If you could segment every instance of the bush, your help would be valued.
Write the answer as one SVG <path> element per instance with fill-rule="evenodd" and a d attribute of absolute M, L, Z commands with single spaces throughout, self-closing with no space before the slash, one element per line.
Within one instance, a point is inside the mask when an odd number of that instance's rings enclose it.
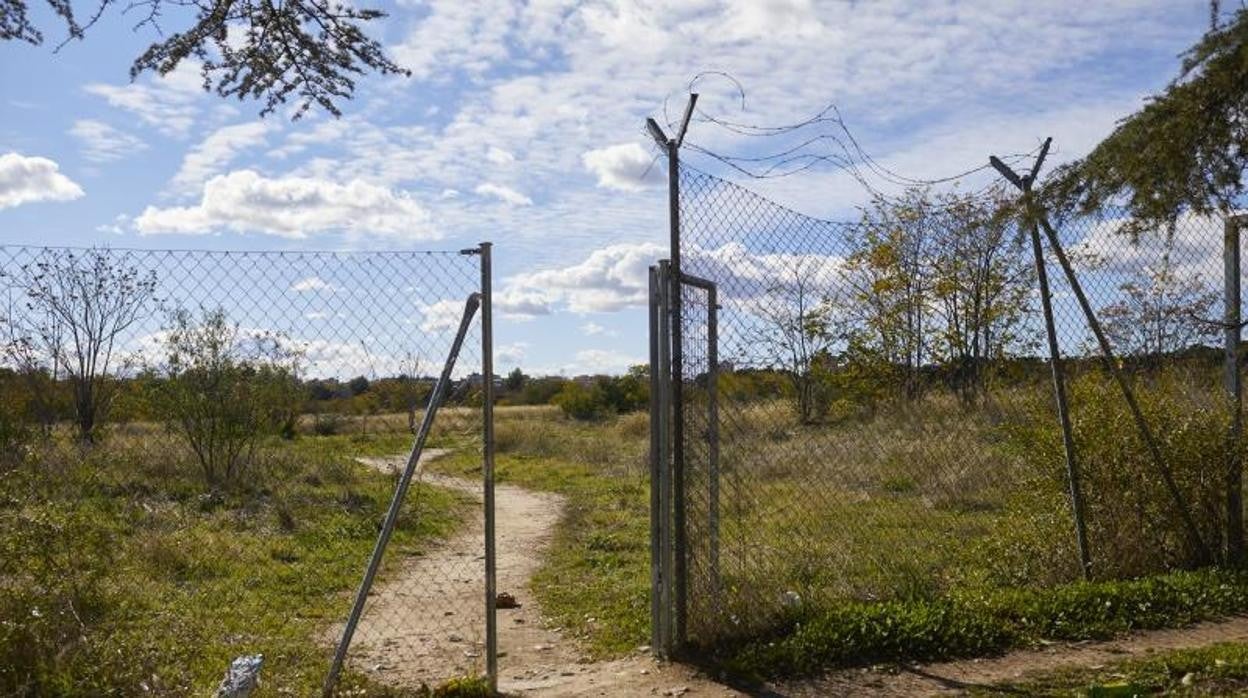
<path fill-rule="evenodd" d="M 331 436 L 336 435 L 342 432 L 345 426 L 345 420 L 339 413 L 333 412 L 317 413 L 313 416 L 312 428 L 315 435 L 322 436 Z"/>
<path fill-rule="evenodd" d="M 560 408 L 567 416 L 580 420 L 594 420 L 603 418 L 611 411 L 602 392 L 598 390 L 596 385 L 587 387 L 577 382 L 573 381 L 565 384 L 561 390 L 552 398 L 552 402 Z"/>
<path fill-rule="evenodd" d="M 208 483 L 230 482 L 239 476 L 251 460 L 261 436 L 278 432 L 289 419 L 289 404 L 297 399 L 297 382 L 293 376 L 290 352 L 284 349 L 279 338 L 263 334 L 245 335 L 234 325 L 229 324 L 222 310 L 208 311 L 198 321 L 183 309 L 172 314 L 172 326 L 165 339 L 166 361 L 160 372 L 163 379 L 156 384 L 157 401 L 169 417 L 173 427 L 193 451 Z"/>
<path fill-rule="evenodd" d="M 1129 578 L 1189 566 L 1197 559 L 1178 509 L 1145 446 L 1116 386 L 1106 377 L 1094 372 L 1071 382 L 1070 394 L 1077 459 L 1080 467 L 1093 576 L 1100 579 Z M 1068 581 L 1079 574 L 1061 433 L 1048 398 L 1036 398 L 1024 423 L 1008 429 L 1006 444 L 1030 467 L 1023 485 L 1011 499 L 1006 517 L 982 553 L 996 571 L 998 583 L 1034 585 Z M 1226 457 L 1227 410 L 1212 387 L 1193 388 L 1165 375 L 1136 387 L 1138 400 L 1183 498 L 1207 546 L 1216 550 L 1220 544 L 1222 483 Z"/>
<path fill-rule="evenodd" d="M 32 427 L 28 418 L 27 400 L 24 392 L 15 384 L 16 380 L 13 376 L 0 377 L 0 466 L 20 460 L 25 452 L 32 435 Z"/>
<path fill-rule="evenodd" d="M 645 407 L 649 401 L 648 378 L 648 367 L 634 367 L 624 376 L 598 376 L 588 385 L 575 381 L 566 382 L 561 390 L 551 399 L 552 403 L 560 407 L 566 415 L 578 420 L 596 420 L 614 414 L 631 412 Z"/>

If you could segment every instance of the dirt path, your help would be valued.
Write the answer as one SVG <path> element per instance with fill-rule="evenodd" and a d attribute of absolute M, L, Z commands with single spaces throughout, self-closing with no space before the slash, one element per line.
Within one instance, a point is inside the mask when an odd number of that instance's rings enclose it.
<path fill-rule="evenodd" d="M 562 496 L 501 484 L 496 487 L 497 589 L 514 595 L 521 607 L 499 610 L 500 689 L 508 695 L 559 697 L 587 696 L 736 696 L 749 694 L 801 698 L 834 695 L 894 696 L 955 696 L 985 686 L 1067 666 L 1098 666 L 1158 651 L 1197 647 L 1225 641 L 1248 641 L 1248 616 L 1181 629 L 1140 633 L 1113 642 L 1062 643 L 992 658 L 895 667 L 837 671 L 817 680 L 771 685 L 746 693 L 718 683 L 690 667 L 656 662 L 645 652 L 606 662 L 587 662 L 574 643 L 546 620 L 528 585 L 549 546 L 565 504 Z M 480 618 L 483 523 L 479 513 L 454 536 L 405 561 L 403 570 L 375 588 L 352 651 L 352 660 L 388 683 L 405 687 L 482 669 L 480 636 L 463 637 L 466 618 Z M 480 501 L 479 482 L 425 473 L 423 483 L 456 490 Z M 403 456 L 360 459 L 372 467 L 388 471 L 403 466 Z M 425 463 L 449 452 L 430 448 L 423 457 Z"/>
<path fill-rule="evenodd" d="M 1019 679 L 1029 674 L 1051 671 L 1065 667 L 1098 667 L 1157 652 L 1201 647 L 1221 642 L 1248 642 L 1248 617 L 1237 617 L 1225 621 L 1205 623 L 1182 629 L 1153 631 L 1135 634 L 1116 641 L 1054 644 L 1040 649 L 1016 651 L 1000 657 L 918 665 L 884 670 L 872 669 L 848 670 L 834 673 L 815 681 L 775 687 L 774 694 L 801 698 L 834 695 L 868 695 L 889 697 L 962 695 L 975 688 Z"/>
<path fill-rule="evenodd" d="M 579 653 L 574 642 L 547 622 L 528 585 L 548 548 L 564 507 L 564 497 L 499 483 L 496 487 L 497 590 L 513 594 L 521 607 L 498 610 L 500 687 L 504 694 L 522 696 L 718 695 L 741 695 L 683 666 L 658 663 L 644 653 L 614 661 L 589 663 Z M 375 587 L 351 653 L 352 661 L 382 681 L 403 687 L 481 669 L 480 638 L 463 636 L 463 614 L 476 618 L 483 601 L 481 583 L 483 523 L 480 513 L 450 539 L 405 562 L 403 570 Z M 425 473 L 422 482 L 459 491 L 480 501 L 480 482 Z M 359 459 L 367 465 L 390 472 L 404 465 L 404 456 Z M 449 452 L 431 448 L 421 457 L 424 464 Z"/>

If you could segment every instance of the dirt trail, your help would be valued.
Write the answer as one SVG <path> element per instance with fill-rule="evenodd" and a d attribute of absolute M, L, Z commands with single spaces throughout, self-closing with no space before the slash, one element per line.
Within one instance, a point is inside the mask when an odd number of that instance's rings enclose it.
<path fill-rule="evenodd" d="M 496 487 L 497 590 L 513 594 L 521 607 L 498 610 L 500 689 L 507 695 L 548 697 L 659 695 L 741 695 L 682 666 L 658 663 L 646 654 L 605 662 L 588 663 L 570 640 L 546 621 L 528 585 L 548 548 L 564 507 L 564 497 L 499 483 Z M 360 629 L 367 632 L 352 649 L 352 661 L 389 683 L 407 687 L 480 668 L 480 649 L 472 637 L 449 641 L 447 609 L 479 609 L 482 602 L 482 589 L 480 580 L 483 522 L 479 513 L 455 535 L 424 554 L 406 561 L 403 570 L 374 588 Z M 480 482 L 425 473 L 423 483 L 457 490 L 480 500 Z M 389 472 L 403 466 L 405 456 L 361 459 L 364 464 Z M 430 448 L 422 457 L 424 464 L 449 452 Z M 377 622 L 377 619 L 402 618 L 402 624 Z"/>
<path fill-rule="evenodd" d="M 1015 651 L 999 657 L 909 666 L 885 670 L 867 669 L 839 671 L 814 681 L 775 687 L 774 695 L 805 697 L 837 695 L 865 695 L 890 697 L 963 695 L 974 689 L 1019 679 L 1031 674 L 1055 670 L 1066 667 L 1098 667 L 1162 651 L 1195 648 L 1222 642 L 1248 642 L 1248 617 L 1237 617 L 1225 621 L 1205 623 L 1182 629 L 1142 632 L 1114 641 L 1053 644 L 1040 649 Z"/>
<path fill-rule="evenodd" d="M 1015 651 L 1000 657 L 888 668 L 837 671 L 817 680 L 770 685 L 750 692 L 732 689 L 689 667 L 657 662 L 644 652 L 607 662 L 587 662 L 574 643 L 546 620 L 528 585 L 550 544 L 565 505 L 564 497 L 499 483 L 496 488 L 497 590 L 514 594 L 521 608 L 498 610 L 500 688 L 506 695 L 560 697 L 587 696 L 733 696 L 750 695 L 806 697 L 842 695 L 894 697 L 960 695 L 972 689 L 1068 666 L 1098 666 L 1153 652 L 1203 646 L 1222 641 L 1248 641 L 1248 617 L 1178 629 L 1141 633 L 1111 642 L 1060 643 L 1034 650 Z M 479 513 L 454 536 L 404 563 L 402 571 L 374 589 L 361 631 L 351 659 L 386 682 L 406 686 L 481 668 L 479 638 L 452 638 L 455 612 L 475 613 L 480 607 L 483 523 Z M 459 491 L 480 501 L 480 482 L 425 473 L 422 482 Z M 389 472 L 403 466 L 404 456 L 360 459 L 366 464 Z M 445 455 L 447 450 L 430 449 L 424 454 L 423 463 Z M 400 624 L 368 623 L 370 618 L 401 618 Z"/>

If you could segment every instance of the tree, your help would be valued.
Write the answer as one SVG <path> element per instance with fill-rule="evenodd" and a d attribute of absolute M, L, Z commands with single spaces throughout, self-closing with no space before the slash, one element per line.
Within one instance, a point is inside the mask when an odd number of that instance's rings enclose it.
<path fill-rule="evenodd" d="M 371 384 L 368 378 L 362 375 L 354 378 L 348 381 L 347 386 L 351 396 L 358 396 L 368 391 Z"/>
<path fill-rule="evenodd" d="M 24 302 L 14 298 L 14 290 L 24 298 L 24 289 L 10 289 L 6 310 L 0 317 L 0 325 L 3 329 L 3 335 L 0 339 L 0 359 L 13 369 L 23 389 L 26 409 L 46 434 L 50 432 L 55 423 L 64 416 L 66 405 L 62 388 L 59 363 L 45 361 L 32 337 L 27 333 L 28 323 L 24 321 Z M 59 322 L 54 319 L 49 325 L 47 341 L 59 348 L 63 341 Z M 48 356 L 56 355 L 58 351 L 51 351 Z"/>
<path fill-rule="evenodd" d="M 1005 354 L 1007 348 L 1019 338 L 1028 305 L 1032 274 L 1021 229 L 1010 224 L 1010 219 L 996 201 L 955 194 L 936 197 L 933 211 L 937 219 L 930 260 L 931 295 L 938 326 L 933 327 L 933 357 L 945 364 L 951 386 L 963 402 L 971 403 L 984 394 L 986 362 Z"/>
<path fill-rule="evenodd" d="M 85 442 L 93 441 L 115 394 L 115 386 L 110 372 L 117 362 L 118 342 L 130 328 L 146 316 L 155 301 L 156 274 L 117 263 L 106 251 L 93 249 L 83 252 L 68 250 L 52 250 L 36 261 L 23 266 L 16 281 L 24 294 L 24 307 L 16 319 L 15 337 L 26 357 L 54 377 L 63 375 L 71 385 L 75 422 L 80 438 Z"/>
<path fill-rule="evenodd" d="M 505 389 L 509 392 L 516 392 L 522 390 L 526 381 L 526 377 L 518 366 L 508 374 L 504 382 Z"/>
<path fill-rule="evenodd" d="M 365 33 L 363 24 L 386 16 L 380 10 L 332 0 L 288 0 L 276 3 L 269 0 L 148 0 L 124 5 L 123 12 L 142 7 L 138 26 L 151 26 L 162 36 L 131 63 L 131 80 L 148 71 L 166 75 L 188 60 L 198 62 L 205 88 L 223 97 L 248 98 L 263 101 L 262 116 L 293 99 L 297 102 L 296 118 L 315 105 L 335 115 L 341 114 L 336 101 L 353 97 L 357 77 L 370 71 L 382 74 L 411 74 L 388 58 L 381 44 Z M 45 37 L 32 20 L 28 0 L 1 0 L 0 5 L 0 40 L 17 40 L 39 46 Z M 83 38 L 88 30 L 106 13 L 119 4 L 117 0 L 98 0 L 87 16 L 80 13 L 72 0 L 46 0 L 49 7 L 65 26 L 67 35 L 60 45 Z M 165 35 L 161 23 L 170 5 L 176 10 L 194 7 L 195 17 L 187 28 Z"/>
<path fill-rule="evenodd" d="M 157 386 L 158 401 L 177 433 L 185 440 L 197 458 L 206 481 L 211 485 L 236 480 L 250 461 L 261 436 L 279 430 L 290 401 L 297 399 L 299 386 L 292 369 L 297 355 L 286 347 L 281 338 L 270 333 L 245 333 L 229 322 L 223 310 L 206 311 L 198 319 L 184 309 L 173 311 L 163 343 L 165 351 L 164 364 L 155 370 L 163 379 Z"/>
<path fill-rule="evenodd" d="M 407 428 L 410 433 L 415 434 L 418 429 L 417 413 L 420 407 L 427 399 L 432 387 L 430 383 L 421 379 L 422 360 L 419 354 L 407 352 L 400 363 L 400 373 L 393 382 L 397 389 L 397 397 L 407 416 Z"/>
<path fill-rule="evenodd" d="M 927 359 L 927 325 L 931 299 L 930 256 L 934 231 L 933 204 L 926 189 L 909 190 L 900 201 L 876 198 L 858 225 L 849 229 L 849 244 L 853 252 L 847 257 L 844 277 L 852 291 L 848 307 L 856 322 L 852 345 L 871 354 L 871 361 L 902 369 L 902 392 L 908 398 L 917 398 L 922 391 L 921 369 Z"/>
<path fill-rule="evenodd" d="M 1207 286 L 1197 273 L 1184 274 L 1176 268 L 1167 249 L 1159 264 L 1137 269 L 1131 278 L 1120 285 L 1121 299 L 1101 309 L 1105 331 L 1118 349 L 1125 354 L 1140 357 L 1150 366 L 1158 366 L 1165 355 L 1184 350 L 1199 342 L 1217 337 L 1218 328 L 1206 319 L 1212 316 L 1219 298 L 1218 294 Z"/>
<path fill-rule="evenodd" d="M 1041 190 L 1045 201 L 1059 210 L 1074 209 L 1087 214 L 1125 197 L 1132 220 L 1125 230 L 1135 235 L 1161 224 L 1172 224 L 1185 210 L 1201 214 L 1231 211 L 1245 192 L 1243 174 L 1248 164 L 1248 44 L 1248 5 L 1236 10 L 1228 24 L 1214 26 L 1183 55 L 1179 76 L 1140 110 L 1119 122 L 1114 132 L 1085 157 L 1056 169 Z M 1218 11 L 1215 3 L 1212 16 L 1217 19 Z"/>
<path fill-rule="evenodd" d="M 795 256 L 787 259 L 775 278 L 753 305 L 753 313 L 760 321 L 754 328 L 750 344 L 760 351 L 770 364 L 783 369 L 793 388 L 795 413 L 802 424 L 816 422 L 820 416 L 818 407 L 816 357 L 829 352 L 835 338 L 831 329 L 833 304 L 821 291 L 821 281 L 826 279 L 824 265 L 831 265 L 831 259 L 806 256 Z"/>

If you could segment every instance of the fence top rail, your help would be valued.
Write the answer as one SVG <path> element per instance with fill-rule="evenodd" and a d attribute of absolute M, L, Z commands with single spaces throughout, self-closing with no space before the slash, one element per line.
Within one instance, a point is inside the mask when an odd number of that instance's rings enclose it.
<path fill-rule="evenodd" d="M 432 256 L 456 257 L 478 253 L 478 247 L 454 249 L 427 249 L 331 250 L 316 249 L 308 250 L 273 250 L 269 249 L 251 250 L 220 250 L 201 248 L 153 248 L 105 246 L 18 244 L 5 243 L 0 245 L 0 252 L 7 253 L 37 250 L 75 252 L 133 253 L 148 254 L 166 254 L 179 255 L 186 254 L 220 256 L 256 256 L 279 257 L 320 256 Z"/>

